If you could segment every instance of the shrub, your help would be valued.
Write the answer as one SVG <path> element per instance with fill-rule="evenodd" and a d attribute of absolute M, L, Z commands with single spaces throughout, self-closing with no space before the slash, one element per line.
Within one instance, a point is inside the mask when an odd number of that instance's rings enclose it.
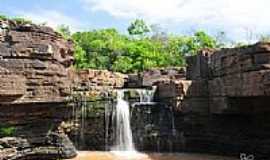
<path fill-rule="evenodd" d="M 11 19 L 13 20 L 18 24 L 23 24 L 21 25 L 29 24 L 33 24 L 32 21 L 24 18 L 18 17 L 13 18 Z"/>
<path fill-rule="evenodd" d="M 16 128 L 12 126 L 0 126 L 0 136 L 3 137 L 14 136 L 15 132 L 16 132 Z"/>

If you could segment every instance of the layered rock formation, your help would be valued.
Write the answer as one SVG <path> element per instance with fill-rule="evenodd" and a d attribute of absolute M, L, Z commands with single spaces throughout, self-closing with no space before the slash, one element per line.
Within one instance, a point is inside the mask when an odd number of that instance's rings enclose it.
<path fill-rule="evenodd" d="M 88 115 L 89 123 L 84 123 L 80 120 L 87 117 L 82 117 L 82 113 L 87 107 L 80 104 L 105 99 L 111 97 L 113 88 L 122 88 L 128 76 L 118 73 L 113 73 L 108 71 L 86 70 L 76 71 L 71 66 L 73 63 L 73 42 L 65 40 L 57 33 L 48 27 L 31 24 L 24 25 L 18 24 L 14 21 L 7 20 L 5 21 L 0 21 L 0 123 L 0 137 L 9 136 L 23 137 L 29 144 L 33 151 L 27 153 L 19 156 L 19 159 L 25 156 L 35 157 L 40 156 L 46 159 L 53 158 L 61 150 L 60 157 L 75 156 L 74 151 L 66 147 L 67 142 L 61 147 L 62 141 L 57 144 L 48 144 L 46 140 L 50 131 L 56 131 L 62 134 L 65 132 L 71 136 L 72 140 L 77 143 L 84 133 L 87 139 L 91 139 L 96 136 L 103 137 L 101 140 L 86 142 L 87 146 L 94 146 L 104 142 L 104 134 L 101 135 L 96 129 L 104 126 L 104 115 L 105 109 L 103 104 L 101 109 L 96 110 L 96 105 L 90 110 L 91 116 Z M 11 147 L 7 150 L 15 150 L 15 158 L 18 157 L 16 148 Z M 71 99 L 76 103 L 81 103 L 78 105 L 70 102 Z M 41 154 L 48 151 L 48 156 Z M 96 147 L 92 147 L 92 149 L 105 149 Z M 82 128 L 88 128 L 83 132 Z M 39 149 L 40 145 L 44 148 Z"/>
<path fill-rule="evenodd" d="M 70 94 L 70 87 L 71 82 L 68 76 L 68 72 L 70 67 L 73 62 L 73 51 L 72 42 L 64 40 L 61 36 L 50 28 L 41 26 L 31 25 L 20 25 L 13 21 L 0 21 L 0 110 L 0 131 L 1 136 L 10 136 L 23 137 L 28 141 L 31 148 L 35 148 L 41 146 L 51 146 L 45 142 L 48 131 L 56 129 L 61 122 L 69 118 L 71 109 L 65 104 L 67 99 Z"/>
<path fill-rule="evenodd" d="M 0 43 L 0 95 L 1 103 L 7 102 L 10 103 L 45 102 L 63 102 L 70 89 L 69 90 L 70 84 L 68 78 L 68 69 L 73 62 L 73 51 L 72 42 L 66 41 L 58 34 L 50 28 L 32 25 L 18 25 L 13 21 L 0 21 L 1 34 Z"/>
<path fill-rule="evenodd" d="M 172 80 L 181 79 L 185 79 L 185 68 L 180 68 L 174 67 L 176 68 L 172 68 L 154 69 L 150 69 L 142 72 L 138 74 L 130 74 L 128 75 L 128 79 L 125 84 L 124 87 L 127 88 L 135 88 L 152 87 L 156 82 Z"/>
<path fill-rule="evenodd" d="M 122 88 L 129 77 L 125 75 L 120 73 L 108 71 L 106 70 L 94 70 L 88 69 L 90 70 L 86 70 L 74 71 L 70 72 L 70 77 L 72 84 L 72 90 L 74 94 L 78 93 L 83 95 L 87 97 L 91 100 L 103 99 L 107 99 L 113 96 L 113 90 L 116 88 Z"/>
<path fill-rule="evenodd" d="M 171 104 L 175 110 L 176 126 L 178 134 L 183 134 L 185 142 L 181 149 L 186 151 L 209 152 L 234 155 L 238 157 L 240 153 L 252 154 L 258 158 L 264 158 L 269 157 L 269 152 L 270 144 L 267 138 L 270 134 L 269 121 L 269 93 L 269 76 L 270 70 L 269 65 L 270 47 L 270 43 L 259 43 L 254 45 L 240 48 L 226 49 L 215 51 L 207 50 L 203 51 L 196 56 L 190 57 L 186 60 L 188 64 L 186 80 L 173 80 L 158 82 L 158 91 L 157 95 L 159 100 Z"/>
<path fill-rule="evenodd" d="M 47 142 L 48 132 L 53 131 L 69 134 L 71 138 L 78 148 L 83 148 L 99 150 L 105 149 L 101 144 L 105 145 L 104 132 L 97 131 L 97 128 L 104 128 L 104 121 L 105 105 L 98 105 L 97 101 L 107 99 L 113 96 L 113 88 L 122 88 L 127 78 L 124 74 L 114 73 L 108 71 L 86 70 L 77 71 L 71 68 L 73 61 L 73 43 L 64 39 L 50 28 L 44 26 L 16 24 L 16 21 L 6 21 L 0 21 L 0 123 L 0 137 L 9 136 L 23 137 L 29 144 L 27 148 L 31 148 L 31 152 L 25 152 L 25 154 L 18 154 L 26 150 L 21 150 L 16 147 L 9 147 L 6 151 L 15 151 L 10 155 L 15 159 L 21 159 L 25 157 L 34 159 L 38 157 L 47 159 L 56 157 L 62 157 L 66 158 L 75 156 L 74 151 L 67 140 L 51 144 Z M 94 103 L 89 106 L 82 105 L 82 104 Z M 98 138 L 93 140 L 93 136 Z M 70 103 L 71 100 L 76 103 Z"/>
<path fill-rule="evenodd" d="M 197 55 L 187 58 L 187 70 L 176 68 L 146 71 L 138 75 L 126 75 L 106 71 L 90 70 L 76 71 L 70 67 L 73 62 L 73 51 L 72 42 L 65 40 L 50 28 L 42 26 L 30 25 L 19 25 L 12 21 L 0 21 L 0 137 L 13 136 L 18 138 L 10 138 L 12 143 L 6 143 L 6 139 L 0 139 L 0 155 L 4 154 L 13 157 L 31 148 L 30 152 L 26 152 L 25 156 L 52 158 L 60 153 L 60 157 L 65 158 L 75 156 L 74 147 L 65 134 L 66 132 L 79 149 L 98 150 L 105 150 L 107 134 L 106 114 L 112 110 L 109 109 L 115 102 L 111 99 L 115 96 L 112 89 L 126 87 L 146 87 L 157 85 L 155 100 L 160 108 L 153 105 L 146 104 L 142 107 L 133 110 L 139 112 L 134 114 L 133 119 L 141 122 L 143 116 L 146 120 L 148 126 L 142 127 L 141 123 L 135 124 L 135 140 L 140 142 L 141 134 L 146 135 L 145 145 L 141 147 L 148 150 L 163 151 L 185 151 L 208 152 L 234 155 L 238 156 L 240 153 L 253 154 L 261 159 L 269 157 L 270 143 L 268 139 L 270 135 L 269 117 L 270 111 L 269 107 L 270 101 L 270 43 L 260 43 L 250 46 L 240 48 L 216 50 L 204 50 Z M 23 147 L 14 146 L 13 141 L 18 141 Z M 75 99 L 67 105 L 70 95 Z M 56 131 L 57 133 L 49 134 L 49 131 Z M 50 157 L 46 157 L 45 153 L 50 153 Z M 169 137 L 171 141 L 165 141 Z M 1 152 L 5 148 L 5 152 Z"/>

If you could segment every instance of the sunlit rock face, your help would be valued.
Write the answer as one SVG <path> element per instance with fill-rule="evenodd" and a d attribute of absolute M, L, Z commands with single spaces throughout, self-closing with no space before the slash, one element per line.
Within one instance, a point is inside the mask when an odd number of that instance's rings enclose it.
<path fill-rule="evenodd" d="M 61 36 L 48 27 L 32 25 L 19 25 L 12 21 L 0 21 L 0 27 L 1 29 L 0 36 L 0 95 L 1 103 L 18 103 L 41 102 L 60 102 L 64 101 L 69 91 L 70 83 L 68 79 L 68 70 L 73 62 L 73 46 L 72 42 L 64 40 Z"/>
<path fill-rule="evenodd" d="M 128 79 L 126 82 L 124 87 L 129 88 L 152 87 L 150 86 L 152 86 L 157 82 L 169 80 L 174 79 L 185 79 L 185 68 L 177 67 L 171 67 L 173 68 L 153 69 L 149 69 L 142 72 L 138 74 L 130 74 L 128 75 Z"/>
<path fill-rule="evenodd" d="M 104 128 L 104 114 L 98 112 L 101 110 L 97 104 L 93 105 L 98 109 L 91 108 L 88 119 L 89 121 L 82 124 L 78 124 L 77 119 L 72 119 L 74 108 L 66 104 L 72 94 L 84 95 L 87 100 L 93 100 L 112 97 L 112 92 L 113 88 L 121 88 L 124 84 L 126 77 L 125 75 L 108 71 L 89 70 L 77 71 L 71 67 L 74 61 L 73 54 L 73 42 L 63 39 L 60 35 L 48 27 L 44 26 L 16 24 L 16 21 L 6 21 L 0 21 L 0 122 L 0 130 L 14 129 L 11 133 L 0 136 L 13 136 L 26 138 L 31 145 L 31 147 L 42 146 L 46 145 L 46 137 L 49 131 L 64 131 L 70 135 L 73 142 L 77 143 L 77 136 L 81 137 L 81 132 L 85 133 L 86 139 L 91 139 L 95 136 L 97 137 L 95 141 L 88 141 L 83 144 L 79 143 L 78 149 L 83 148 L 100 149 L 105 149 L 101 144 L 105 147 L 104 140 L 104 132 L 97 131 L 98 128 Z M 71 132 L 72 129 L 77 128 L 77 125 L 81 125 L 79 131 Z M 85 132 L 81 130 L 83 125 L 87 126 Z M 56 147 L 54 151 L 58 152 L 59 147 Z"/>
<path fill-rule="evenodd" d="M 113 90 L 116 88 L 122 88 L 127 80 L 129 76 L 116 72 L 109 71 L 107 70 L 102 70 L 86 69 L 84 70 L 79 70 L 77 71 L 73 70 L 69 72 L 69 76 L 72 82 L 73 89 L 72 87 L 73 94 L 74 93 L 81 93 L 87 97 L 92 100 L 102 99 L 115 98 L 116 95 L 113 95 Z"/>
<path fill-rule="evenodd" d="M 41 152 L 45 156 L 44 159 L 49 159 L 45 153 L 50 151 L 53 159 L 58 154 L 59 146 L 46 143 L 46 137 L 49 131 L 57 130 L 61 123 L 70 117 L 71 108 L 66 105 L 66 101 L 71 89 L 71 81 L 69 77 L 69 72 L 70 68 L 73 63 L 73 43 L 62 38 L 59 34 L 55 32 L 49 27 L 33 25 L 25 25 L 17 24 L 13 21 L 0 21 L 0 111 L 0 137 L 6 137 L 11 136 L 24 138 L 31 146 L 20 148 L 15 148 L 15 157 L 18 156 L 19 151 L 24 151 L 25 148 L 29 148 L 33 149 L 32 155 L 41 153 L 35 148 L 42 146 L 44 147 Z M 70 157 L 74 157 L 77 153 L 73 151 Z M 40 156 L 39 160 L 44 156 Z M 24 159 L 22 157 L 17 159 Z"/>

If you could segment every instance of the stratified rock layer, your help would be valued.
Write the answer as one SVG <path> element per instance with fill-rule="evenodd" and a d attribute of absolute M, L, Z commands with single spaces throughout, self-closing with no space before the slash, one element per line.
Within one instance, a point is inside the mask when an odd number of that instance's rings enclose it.
<path fill-rule="evenodd" d="M 68 77 L 68 69 L 73 62 L 73 51 L 72 42 L 67 41 L 65 40 L 50 28 L 46 27 L 31 25 L 18 25 L 13 21 L 0 21 L 0 73 L 0 103 L 9 103 L 46 102 L 63 102 L 68 94 L 70 85 Z"/>
<path fill-rule="evenodd" d="M 79 123 L 77 114 L 73 112 L 82 109 L 80 108 L 75 109 L 70 104 L 71 97 L 80 98 L 78 103 L 82 102 L 81 96 L 85 97 L 84 101 L 108 98 L 112 93 L 113 88 L 121 88 L 126 80 L 127 76 L 119 73 L 114 73 L 109 71 L 87 70 L 77 71 L 71 67 L 73 63 L 73 42 L 64 39 L 50 28 L 45 26 L 40 26 L 32 24 L 18 24 L 14 21 L 7 20 L 5 21 L 0 20 L 0 118 L 0 138 L 4 136 L 9 136 L 22 137 L 29 142 L 29 147 L 32 151 L 22 155 L 16 149 L 8 148 L 7 153 L 13 149 L 15 158 L 22 159 L 27 155 L 27 159 L 48 159 L 58 157 L 67 158 L 76 156 L 75 147 L 61 135 L 60 139 L 52 144 L 47 143 L 47 136 L 50 131 L 54 131 L 71 135 L 72 138 L 82 134 L 79 132 L 71 132 L 76 131 L 84 125 L 88 125 L 86 132 L 86 138 L 91 139 L 97 133 L 95 125 L 100 127 L 104 126 L 99 117 L 105 117 L 102 115 L 99 116 L 94 110 L 92 115 L 97 118 L 84 124 Z M 85 144 L 92 146 L 98 145 L 102 140 L 98 139 Z M 96 119 L 97 123 L 93 123 Z M 0 152 L 0 160 L 1 156 L 2 152 Z M 91 147 L 97 149 L 98 147 Z M 46 158 L 46 151 L 48 153 Z"/>
<path fill-rule="evenodd" d="M 0 21 L 0 136 L 17 136 L 19 144 L 27 144 L 26 148 L 32 148 L 34 152 L 28 152 L 30 156 L 47 159 L 46 154 L 50 152 L 51 159 L 57 157 L 60 148 L 62 158 L 66 158 L 76 156 L 75 149 L 63 132 L 68 133 L 79 149 L 99 150 L 110 149 L 105 147 L 107 135 L 105 131 L 107 126 L 105 116 L 109 111 L 107 106 L 115 104 L 109 98 L 114 96 L 112 90 L 116 88 L 129 87 L 148 87 L 157 84 L 157 92 L 154 100 L 160 103 L 160 107 L 165 106 L 170 113 L 163 124 L 162 119 L 165 110 L 155 111 L 158 107 L 153 107 L 153 118 L 161 117 L 156 124 L 161 124 L 171 129 L 167 132 L 173 132 L 171 139 L 176 139 L 166 144 L 151 137 L 167 139 L 166 134 L 158 134 L 169 129 L 153 128 L 149 125 L 141 130 L 150 128 L 145 137 L 150 137 L 145 141 L 147 150 L 151 150 L 154 146 L 156 151 L 167 151 L 170 145 L 169 151 L 185 151 L 208 152 L 235 155 L 239 157 L 239 153 L 254 154 L 256 158 L 268 158 L 270 147 L 270 115 L 270 43 L 260 43 L 247 47 L 217 50 L 204 50 L 196 56 L 189 57 L 187 61 L 186 78 L 184 69 L 172 69 L 150 70 L 138 75 L 124 75 L 107 71 L 90 70 L 74 71 L 71 67 L 73 60 L 73 51 L 72 42 L 65 40 L 50 28 L 42 26 L 30 25 L 19 25 L 12 21 Z M 0 143 L 0 149 L 5 149 L 5 156 L 18 156 L 16 147 L 2 139 Z M 48 143 L 48 133 L 52 130 L 59 131 L 58 143 Z M 71 108 L 65 102 L 73 93 L 75 101 L 80 108 Z M 141 119 L 141 114 L 135 114 L 133 118 Z M 54 133 L 51 137 L 57 137 Z M 102 99 L 107 101 L 96 101 Z M 144 107 L 149 109 L 149 105 Z M 141 108 L 137 108 L 139 113 Z M 138 127 L 142 127 L 140 122 Z M 137 136 L 137 141 L 141 138 Z"/>
<path fill-rule="evenodd" d="M 252 154 L 257 158 L 265 158 L 269 157 L 270 143 L 268 139 L 270 135 L 269 117 L 270 111 L 269 107 L 270 101 L 269 97 L 270 81 L 269 75 L 270 73 L 270 43 L 259 43 L 257 44 L 240 48 L 224 49 L 216 51 L 207 50 L 203 51 L 196 56 L 189 57 L 187 60 L 188 65 L 187 70 L 186 80 L 175 80 L 161 81 L 156 83 L 158 87 L 157 98 L 161 101 L 171 104 L 175 111 L 176 126 L 178 134 L 182 134 L 184 139 L 182 150 L 188 151 L 209 152 L 234 155 L 239 157 L 240 153 Z"/>

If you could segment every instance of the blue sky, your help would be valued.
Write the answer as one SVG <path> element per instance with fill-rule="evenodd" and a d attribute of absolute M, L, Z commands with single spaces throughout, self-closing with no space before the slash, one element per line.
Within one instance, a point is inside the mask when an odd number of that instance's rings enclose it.
<path fill-rule="evenodd" d="M 168 32 L 178 34 L 189 34 L 197 30 L 204 30 L 213 35 L 221 31 L 226 32 L 229 39 L 236 41 L 253 40 L 258 38 L 262 34 L 270 34 L 270 10 L 269 8 L 270 4 L 269 0 L 186 0 L 0 0 L 0 13 L 12 16 L 20 16 L 31 19 L 37 23 L 47 22 L 48 26 L 56 27 L 61 24 L 69 25 L 73 31 L 79 31 L 98 28 L 103 28 L 114 27 L 122 32 L 126 32 L 126 28 L 131 21 L 136 18 L 143 18 L 149 23 L 154 24 L 158 24 Z"/>

